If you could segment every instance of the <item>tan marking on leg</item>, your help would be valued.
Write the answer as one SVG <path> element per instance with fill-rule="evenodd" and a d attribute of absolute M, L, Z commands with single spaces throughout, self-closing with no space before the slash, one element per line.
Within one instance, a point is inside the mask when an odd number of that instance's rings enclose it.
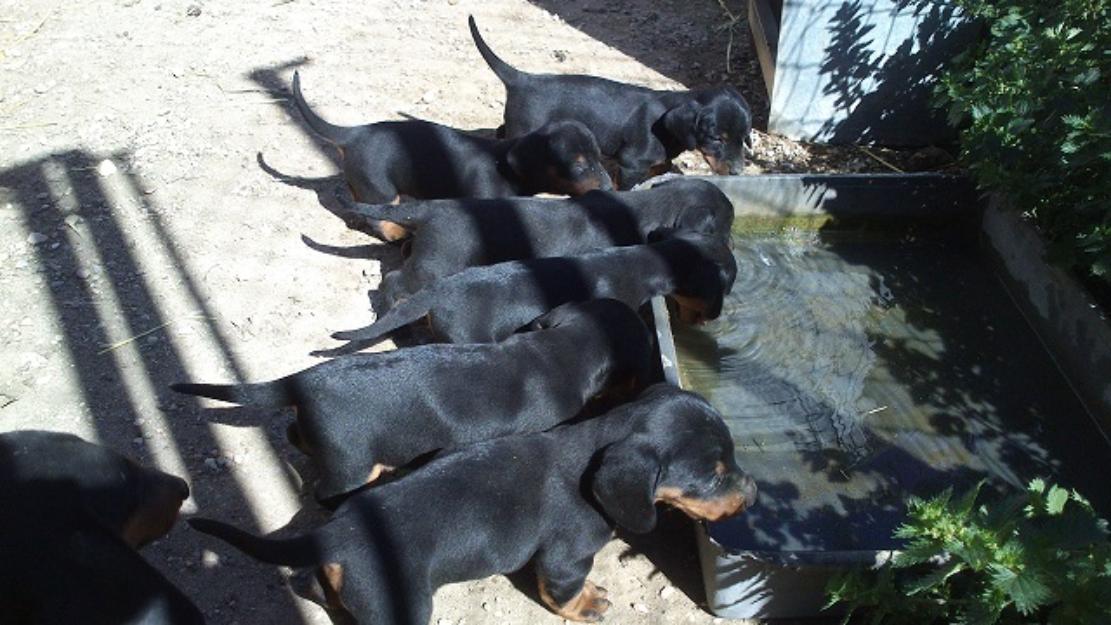
<path fill-rule="evenodd" d="M 377 229 L 384 239 L 391 242 L 400 240 L 408 237 L 409 233 L 406 228 L 394 222 L 383 220 L 378 220 Z"/>
<path fill-rule="evenodd" d="M 305 438 L 298 422 L 295 421 L 287 427 L 287 438 L 293 446 L 306 455 L 311 456 L 312 453 L 305 440 Z"/>
<path fill-rule="evenodd" d="M 323 590 L 328 607 L 342 609 L 344 608 L 340 594 L 344 581 L 344 573 L 342 565 L 338 563 L 326 563 L 319 568 L 317 572 L 317 579 Z"/>
<path fill-rule="evenodd" d="M 585 581 L 582 590 L 570 600 L 563 605 L 559 605 L 550 594 L 545 580 L 541 577 L 538 581 L 540 598 L 555 613 L 569 620 L 584 622 L 596 622 L 601 620 L 604 613 L 612 604 L 605 598 L 607 591 L 590 581 Z"/>
<path fill-rule="evenodd" d="M 385 473 L 393 472 L 396 468 L 395 467 L 377 463 L 373 466 L 365 483 L 370 484 L 377 480 Z"/>

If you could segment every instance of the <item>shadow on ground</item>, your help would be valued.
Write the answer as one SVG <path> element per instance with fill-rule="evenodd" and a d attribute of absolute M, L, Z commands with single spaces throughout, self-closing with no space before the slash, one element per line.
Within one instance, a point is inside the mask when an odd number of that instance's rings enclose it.
<path fill-rule="evenodd" d="M 131 155 L 123 151 L 103 156 L 77 150 L 57 153 L 0 171 L 0 186 L 30 232 L 48 233 L 46 241 L 34 246 L 34 271 L 41 274 L 66 355 L 99 442 L 189 479 L 195 504 L 208 515 L 229 518 L 251 510 L 248 500 L 233 479 L 207 479 L 205 460 L 220 446 L 207 422 L 168 388 L 171 383 L 192 378 L 186 363 L 182 348 L 162 329 L 183 320 L 170 310 L 154 280 L 166 278 L 152 263 L 172 268 L 169 281 L 181 291 L 186 307 L 194 313 L 188 320 L 217 348 L 221 362 L 237 381 L 243 380 L 241 367 L 198 287 L 198 277 L 187 272 L 178 245 L 162 221 L 163 208 L 154 201 L 141 179 L 129 172 Z M 286 592 L 272 592 L 266 600 L 284 621 L 297 612 Z M 281 433 L 265 428 L 269 445 L 260 451 L 283 463 L 284 455 L 276 451 Z M 123 217 L 122 205 L 138 210 L 139 220 Z M 115 175 L 99 175 L 104 163 L 114 164 Z M 147 550 L 147 558 L 157 559 L 165 555 L 156 548 Z M 295 476 L 287 474 L 287 486 L 296 492 Z M 172 545 L 178 532 L 190 531 L 179 527 L 165 542 Z M 258 531 L 258 522 L 247 514 L 249 527 Z M 170 571 L 170 577 L 182 584 L 180 571 Z M 163 447 L 159 439 L 164 431 L 169 443 Z"/>

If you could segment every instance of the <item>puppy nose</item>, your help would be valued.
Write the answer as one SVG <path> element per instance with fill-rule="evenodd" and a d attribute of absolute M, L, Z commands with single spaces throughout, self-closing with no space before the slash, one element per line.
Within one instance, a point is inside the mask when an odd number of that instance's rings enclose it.
<path fill-rule="evenodd" d="M 179 477 L 175 476 L 171 476 L 173 481 L 173 490 L 179 499 L 183 501 L 189 497 L 190 491 L 188 483 Z"/>

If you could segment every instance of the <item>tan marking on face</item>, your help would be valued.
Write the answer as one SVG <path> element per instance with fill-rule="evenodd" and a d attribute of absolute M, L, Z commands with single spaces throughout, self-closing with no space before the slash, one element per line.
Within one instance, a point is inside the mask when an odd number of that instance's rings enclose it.
<path fill-rule="evenodd" d="M 671 170 L 671 162 L 666 161 L 652 165 L 649 169 L 648 172 L 649 177 L 655 177 L 666 173 Z"/>
<path fill-rule="evenodd" d="M 720 161 L 715 157 L 700 148 L 699 150 L 706 162 L 714 173 L 720 175 L 725 175 L 729 174 L 729 165 L 723 161 Z"/>
<path fill-rule="evenodd" d="M 564 605 L 559 605 L 550 594 L 547 588 L 546 580 L 541 577 L 538 581 L 539 593 L 542 600 L 552 611 L 566 619 L 581 622 L 596 622 L 601 620 L 604 613 L 612 604 L 606 599 L 606 590 L 589 581 L 585 581 L 582 590 Z"/>
<path fill-rule="evenodd" d="M 326 601 L 329 607 L 340 609 L 344 608 L 340 594 L 344 583 L 344 573 L 342 565 L 338 563 L 326 563 L 319 568 L 317 572 L 317 579 L 323 590 Z"/>
<path fill-rule="evenodd" d="M 125 522 L 121 531 L 121 537 L 130 547 L 139 548 L 168 533 L 176 522 L 180 508 L 184 499 L 167 484 L 158 486 L 155 492 L 148 495 L 146 499 L 131 515 Z"/>
<path fill-rule="evenodd" d="M 601 175 L 596 174 L 592 176 L 576 181 L 571 180 L 561 177 L 554 166 L 549 166 L 547 170 L 548 182 L 549 187 L 554 193 L 566 195 L 574 197 L 584 194 L 592 190 L 601 189 L 603 185 L 603 180 Z"/>
<path fill-rule="evenodd" d="M 384 239 L 391 242 L 400 240 L 408 237 L 409 233 L 406 228 L 394 222 L 380 220 L 377 224 L 377 229 Z"/>
<path fill-rule="evenodd" d="M 391 205 L 399 205 L 401 202 L 401 195 L 399 194 L 388 203 Z"/>
<path fill-rule="evenodd" d="M 716 499 L 704 500 L 687 496 L 678 488 L 665 486 L 657 489 L 655 500 L 677 508 L 695 520 L 716 521 L 733 516 L 742 512 L 747 504 L 743 495 L 739 492 L 730 492 Z"/>
<path fill-rule="evenodd" d="M 675 294 L 669 296 L 675 301 L 678 306 L 680 319 L 686 323 L 699 324 L 706 322 L 706 313 L 707 304 L 703 299 Z"/>
<path fill-rule="evenodd" d="M 393 472 L 397 467 L 394 467 L 377 463 L 372 467 L 365 484 L 370 484 L 376 481 L 385 473 Z"/>

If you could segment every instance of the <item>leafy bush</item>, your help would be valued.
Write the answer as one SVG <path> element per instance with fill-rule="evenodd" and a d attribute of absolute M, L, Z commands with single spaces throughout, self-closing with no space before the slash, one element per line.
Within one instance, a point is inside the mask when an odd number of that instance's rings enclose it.
<path fill-rule="evenodd" d="M 966 13 L 983 21 L 990 35 L 957 58 L 938 86 L 939 103 L 949 107 L 949 121 L 961 128 L 961 156 L 982 188 L 1004 192 L 1042 228 L 1054 258 L 1111 284 L 1111 0 L 956 0 Z"/>
<path fill-rule="evenodd" d="M 990 507 L 978 503 L 980 486 L 954 501 L 951 489 L 930 500 L 912 499 L 908 504 L 908 520 L 895 534 L 907 547 L 878 570 L 852 572 L 836 576 L 827 589 L 830 607 L 843 601 L 849 609 L 846 622 L 856 613 L 869 616 L 871 623 L 899 624 L 960 623 L 972 625 L 1003 623 L 1049 623 L 1055 625 L 1105 625 L 1111 622 L 1111 551 L 1107 523 L 1095 515 L 1089 503 L 1077 493 L 1036 480 L 1023 492 Z"/>

